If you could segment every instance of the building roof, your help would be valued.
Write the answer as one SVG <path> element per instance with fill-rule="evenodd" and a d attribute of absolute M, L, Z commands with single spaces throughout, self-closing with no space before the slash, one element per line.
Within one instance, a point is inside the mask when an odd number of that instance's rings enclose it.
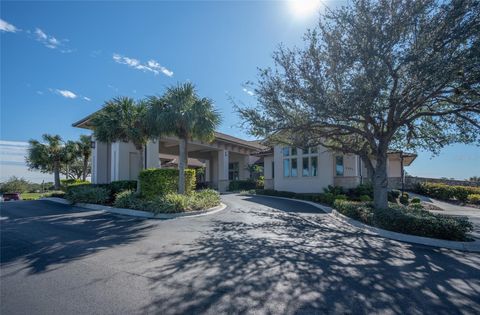
<path fill-rule="evenodd" d="M 247 147 L 254 150 L 263 150 L 268 147 L 262 146 L 258 140 L 249 141 L 241 139 L 221 132 L 215 131 L 215 140 L 219 140 L 225 142 L 242 146 Z M 97 111 L 89 115 L 72 124 L 73 127 L 88 129 L 93 129 L 93 126 L 89 123 L 94 114 L 98 112 Z"/>

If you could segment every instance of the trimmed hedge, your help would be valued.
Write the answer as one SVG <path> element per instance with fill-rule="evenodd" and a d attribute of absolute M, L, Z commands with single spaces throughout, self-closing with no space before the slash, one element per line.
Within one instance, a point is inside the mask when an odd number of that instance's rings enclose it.
<path fill-rule="evenodd" d="M 472 194 L 468 195 L 468 202 L 474 204 L 480 204 L 480 194 Z"/>
<path fill-rule="evenodd" d="M 146 199 L 153 199 L 158 196 L 164 195 L 177 192 L 178 189 L 179 169 L 147 169 L 140 172 L 139 176 L 141 193 Z M 194 191 L 196 183 L 195 169 L 185 169 L 185 192 L 188 194 Z"/>
<path fill-rule="evenodd" d="M 70 194 L 75 193 L 75 191 L 79 189 L 81 190 L 86 187 L 101 188 L 105 189 L 108 193 L 109 197 L 106 203 L 111 203 L 115 200 L 115 196 L 119 193 L 123 191 L 130 190 L 136 190 L 137 185 L 137 181 L 133 180 L 121 180 L 119 181 L 113 181 L 108 184 L 101 184 L 81 183 L 73 184 L 66 187 L 66 195 Z"/>
<path fill-rule="evenodd" d="M 238 180 L 230 181 L 228 189 L 230 191 L 240 191 L 244 190 L 261 189 L 263 188 L 263 184 L 259 182 L 252 179 L 249 179 L 245 180 Z"/>
<path fill-rule="evenodd" d="M 415 191 L 420 194 L 429 196 L 437 199 L 449 201 L 450 200 L 457 200 L 463 202 L 468 201 L 468 196 L 472 194 L 480 194 L 480 187 L 460 186 L 453 186 L 444 184 L 436 183 L 422 183 L 415 186 Z"/>
<path fill-rule="evenodd" d="M 78 202 L 84 203 L 103 204 L 107 204 L 110 199 L 110 191 L 103 187 L 98 187 L 91 185 L 85 185 L 81 186 L 74 186 L 68 189 L 65 195 L 65 198 L 73 203 L 80 203 Z"/>
<path fill-rule="evenodd" d="M 367 202 L 362 203 L 342 200 L 337 200 L 334 204 L 335 209 L 341 213 L 347 216 L 360 221 L 366 224 L 401 233 L 441 239 L 460 241 L 468 240 L 468 233 L 473 230 L 473 224 L 465 217 L 457 217 L 435 214 L 423 209 L 417 203 L 415 206 L 407 207 L 395 205 L 391 205 L 388 209 L 374 209 L 372 204 Z"/>

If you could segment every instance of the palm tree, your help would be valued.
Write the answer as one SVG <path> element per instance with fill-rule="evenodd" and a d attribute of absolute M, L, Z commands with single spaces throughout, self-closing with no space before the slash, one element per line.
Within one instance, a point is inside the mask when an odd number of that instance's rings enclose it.
<path fill-rule="evenodd" d="M 82 180 L 85 181 L 88 174 L 88 165 L 91 154 L 91 137 L 86 135 L 80 135 L 80 138 L 78 142 L 77 140 L 77 146 L 79 153 L 79 155 L 82 159 L 83 164 L 82 173 Z"/>
<path fill-rule="evenodd" d="M 41 172 L 48 173 L 54 173 L 54 183 L 55 189 L 60 189 L 60 170 L 65 158 L 65 149 L 62 138 L 58 135 L 43 134 L 42 138 L 45 143 L 40 143 L 39 141 L 31 139 L 29 142 L 28 156 L 26 158 L 26 162 L 30 169 L 40 170 Z"/>
<path fill-rule="evenodd" d="M 150 136 L 148 125 L 146 122 L 147 107 L 145 102 L 135 102 L 132 98 L 126 97 L 117 97 L 105 103 L 104 107 L 94 115 L 92 122 L 94 129 L 94 135 L 96 139 L 102 142 L 111 142 L 120 141 L 133 143 L 139 155 L 139 170 L 144 169 L 144 148 Z M 140 185 L 138 177 L 137 180 L 137 192 L 140 192 Z"/>
<path fill-rule="evenodd" d="M 205 141 L 212 141 L 214 138 L 214 132 L 220 123 L 221 119 L 220 114 L 214 109 L 212 101 L 207 98 L 201 98 L 197 95 L 194 84 L 186 83 L 168 88 L 165 94 L 161 97 L 150 97 L 148 101 L 150 107 L 148 115 L 149 123 L 152 127 L 155 135 L 160 136 L 160 134 L 173 135 L 179 138 L 179 182 L 178 193 L 185 194 L 185 168 L 188 167 L 188 141 L 195 139 Z"/>

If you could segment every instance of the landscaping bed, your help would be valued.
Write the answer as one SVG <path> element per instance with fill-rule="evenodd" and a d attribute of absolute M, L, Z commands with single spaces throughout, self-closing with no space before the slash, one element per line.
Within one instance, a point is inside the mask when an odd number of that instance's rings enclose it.
<path fill-rule="evenodd" d="M 82 184 L 69 186 L 66 190 L 65 198 L 73 203 L 85 203 L 111 206 L 120 208 L 147 211 L 155 214 L 166 213 L 176 213 L 209 209 L 221 204 L 219 192 L 209 189 L 194 191 L 195 183 L 195 170 L 186 170 L 187 179 L 186 194 L 179 194 L 175 192 L 178 186 L 178 170 L 170 169 L 149 169 L 141 172 L 140 179 L 141 193 L 136 192 L 137 181 L 118 181 L 107 184 Z"/>
<path fill-rule="evenodd" d="M 426 196 L 460 205 L 466 205 L 474 207 L 480 208 L 480 187 L 462 186 L 456 186 L 438 183 L 422 183 L 415 186 L 414 192 Z"/>
<path fill-rule="evenodd" d="M 426 210 L 419 203 L 413 203 L 408 206 L 390 203 L 388 209 L 374 209 L 372 202 L 358 202 L 342 200 L 336 200 L 333 205 L 336 210 L 342 214 L 351 218 L 372 226 L 395 232 L 439 239 L 458 241 L 467 241 L 471 240 L 467 234 L 473 230 L 473 224 L 466 217 L 457 217 L 434 214 Z"/>

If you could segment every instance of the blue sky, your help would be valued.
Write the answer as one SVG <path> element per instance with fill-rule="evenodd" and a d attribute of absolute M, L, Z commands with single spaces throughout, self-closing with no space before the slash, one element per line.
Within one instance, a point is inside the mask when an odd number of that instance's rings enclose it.
<path fill-rule="evenodd" d="M 1 181 L 14 173 L 33 180 L 50 179 L 51 175 L 42 175 L 26 172 L 22 157 L 27 139 L 40 138 L 42 133 L 60 134 L 66 139 L 74 139 L 86 131 L 71 127 L 71 123 L 80 119 L 101 107 L 104 101 L 120 94 L 140 98 L 146 95 L 161 94 L 167 86 L 188 80 L 196 84 L 200 95 L 210 97 L 223 115 L 223 122 L 219 130 L 239 137 L 250 138 L 240 126 L 238 117 L 234 112 L 229 97 L 251 105 L 255 105 L 255 99 L 244 86 L 245 81 L 255 81 L 258 67 L 271 66 L 271 54 L 280 43 L 288 46 L 301 45 L 304 31 L 315 24 L 316 13 L 298 14 L 288 2 L 275 1 L 161 2 L 2 2 L 1 5 L 1 124 L 0 135 Z M 428 153 L 422 154 L 408 171 L 412 174 L 421 176 L 465 178 L 474 175 L 480 175 L 480 151 L 478 147 L 457 145 L 444 150 L 440 157 L 431 160 Z M 326 1 L 330 7 L 339 4 Z"/>

